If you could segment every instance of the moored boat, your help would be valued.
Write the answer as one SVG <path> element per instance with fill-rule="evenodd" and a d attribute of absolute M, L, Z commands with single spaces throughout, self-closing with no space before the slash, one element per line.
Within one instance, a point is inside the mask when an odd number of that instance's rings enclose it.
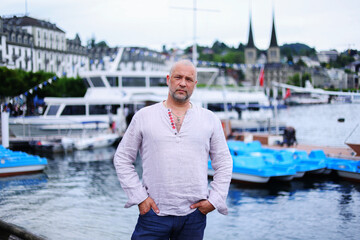
<path fill-rule="evenodd" d="M 337 174 L 341 177 L 345 179 L 353 181 L 360 182 L 360 161 L 356 160 L 351 160 L 335 158 L 328 158 L 329 163 L 328 166 L 329 169 L 336 170 Z"/>
<path fill-rule="evenodd" d="M 34 173 L 43 171 L 47 164 L 47 159 L 36 156 L 30 155 L 26 153 L 22 152 L 15 152 L 5 148 L 0 145 L 0 177 L 4 177 L 9 176 L 24 174 Z"/>

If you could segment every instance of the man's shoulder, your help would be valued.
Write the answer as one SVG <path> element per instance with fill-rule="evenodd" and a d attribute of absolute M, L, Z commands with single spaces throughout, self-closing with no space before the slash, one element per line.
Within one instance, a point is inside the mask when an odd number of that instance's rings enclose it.
<path fill-rule="evenodd" d="M 196 106 L 197 111 L 207 118 L 209 118 L 218 119 L 217 115 L 213 112 L 212 111 L 201 106 Z"/>
<path fill-rule="evenodd" d="M 146 106 L 137 111 L 138 112 L 135 114 L 140 115 L 146 114 L 153 113 L 153 111 L 160 108 L 161 106 L 161 102 L 157 103 L 156 103 L 152 105 Z"/>

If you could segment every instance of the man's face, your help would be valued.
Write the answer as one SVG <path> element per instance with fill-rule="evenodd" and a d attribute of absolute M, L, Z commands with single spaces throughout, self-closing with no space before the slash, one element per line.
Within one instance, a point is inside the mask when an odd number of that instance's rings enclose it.
<path fill-rule="evenodd" d="M 195 87 L 197 82 L 196 79 L 196 72 L 193 66 L 189 65 L 179 64 L 174 67 L 172 74 L 167 76 L 167 84 L 169 87 L 169 92 L 171 96 L 175 101 L 180 102 L 186 102 L 191 96 Z"/>

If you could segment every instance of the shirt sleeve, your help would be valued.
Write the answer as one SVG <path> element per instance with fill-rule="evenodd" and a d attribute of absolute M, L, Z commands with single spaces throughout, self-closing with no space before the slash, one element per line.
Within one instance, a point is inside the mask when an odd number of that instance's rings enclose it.
<path fill-rule="evenodd" d="M 118 147 L 114 157 L 114 164 L 118 178 L 120 182 L 121 186 L 127 195 L 129 201 L 125 204 L 125 208 L 140 204 L 142 202 L 149 196 L 139 177 L 135 169 L 134 163 L 136 159 L 138 151 L 142 141 L 142 137 L 140 129 L 141 125 L 139 119 L 139 112 L 135 114 Z"/>
<path fill-rule="evenodd" d="M 227 210 L 226 200 L 231 180 L 233 163 L 232 162 L 232 158 L 229 151 L 221 124 L 220 120 L 216 116 L 216 122 L 213 134 L 210 141 L 210 156 L 212 168 L 214 169 L 213 181 L 210 184 L 211 188 L 209 194 L 208 200 L 218 211 L 220 213 L 225 215 L 228 214 L 228 208 Z"/>

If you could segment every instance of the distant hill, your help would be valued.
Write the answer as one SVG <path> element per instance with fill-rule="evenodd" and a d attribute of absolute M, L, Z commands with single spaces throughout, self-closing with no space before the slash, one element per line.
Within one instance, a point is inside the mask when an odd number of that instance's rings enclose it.
<path fill-rule="evenodd" d="M 290 44 L 285 44 L 280 47 L 280 49 L 281 55 L 286 56 L 290 56 L 288 55 L 295 56 L 312 56 L 316 54 L 316 52 L 315 48 L 312 48 L 306 45 L 307 44 L 297 43 L 292 43 Z"/>

